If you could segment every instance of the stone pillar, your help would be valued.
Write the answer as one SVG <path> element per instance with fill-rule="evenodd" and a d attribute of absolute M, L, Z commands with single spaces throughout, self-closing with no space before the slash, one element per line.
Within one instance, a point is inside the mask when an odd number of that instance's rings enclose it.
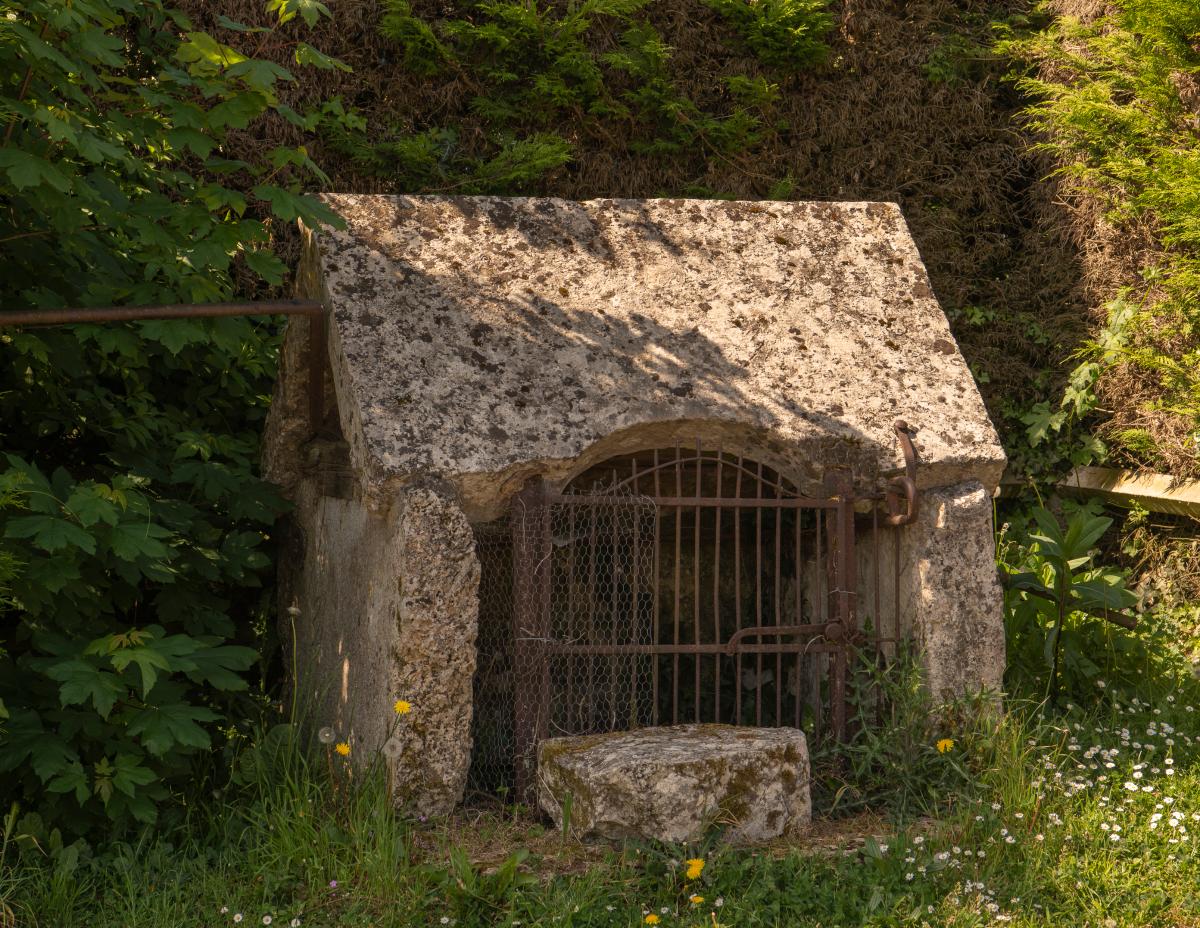
<path fill-rule="evenodd" d="M 473 678 L 478 607 L 479 567 L 472 530 L 456 503 L 426 489 L 402 489 L 387 510 L 376 512 L 356 500 L 323 495 L 310 479 L 302 484 L 293 518 L 297 527 L 295 551 L 281 566 L 281 591 L 299 612 L 283 616 L 285 641 L 294 633 L 298 691 L 305 716 L 314 729 L 331 728 L 337 740 L 351 743 L 351 762 L 362 768 L 383 754 L 396 799 L 427 815 L 447 814 L 461 801 L 469 768 Z M 411 713 L 397 717 L 393 707 L 398 698 L 412 703 Z"/>
<path fill-rule="evenodd" d="M 394 697 L 412 702 L 412 712 L 398 720 L 395 749 L 386 751 L 397 798 L 411 802 L 415 809 L 425 815 L 447 814 L 462 800 L 470 763 L 473 677 L 475 668 L 480 570 L 471 527 L 456 503 L 426 489 L 410 489 L 403 493 L 396 584 L 399 592 L 398 631 L 394 651 Z"/>
<path fill-rule="evenodd" d="M 929 690 L 936 699 L 948 699 L 984 689 L 1000 689 L 1006 660 L 1002 591 L 996 573 L 991 500 L 978 480 L 946 487 L 923 491 L 918 521 L 906 529 L 901 543 L 902 597 L 907 600 L 905 612 L 925 668 Z"/>

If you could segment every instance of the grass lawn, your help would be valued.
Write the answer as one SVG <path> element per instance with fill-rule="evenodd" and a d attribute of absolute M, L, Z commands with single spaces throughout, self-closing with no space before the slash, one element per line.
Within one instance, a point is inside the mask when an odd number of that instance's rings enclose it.
<path fill-rule="evenodd" d="M 823 811 L 812 836 L 796 843 L 749 850 L 724 849 L 715 838 L 701 846 L 595 846 L 552 831 L 508 809 L 462 815 L 451 821 L 407 821 L 389 811 L 375 787 L 352 788 L 291 756 L 274 767 L 259 758 L 260 776 L 153 842 L 116 845 L 96 858 L 57 847 L 42 835 L 43 854 L 15 836 L 31 826 L 10 818 L 0 881 L 0 924 L 19 926 L 83 925 L 158 928 L 234 925 L 393 926 L 454 924 L 460 926 L 768 926 L 931 925 L 1200 926 L 1200 761 L 1196 707 L 1170 695 L 1159 704 L 1108 697 L 1100 710 L 1073 709 L 1046 722 L 1033 712 L 985 715 L 971 725 L 946 716 L 935 736 L 955 739 L 950 751 L 885 743 L 905 737 L 892 730 L 872 737 L 873 793 L 849 788 L 858 758 L 843 759 L 818 785 Z M 844 814 L 857 797 L 877 810 Z M 688 879 L 689 860 L 704 860 L 699 876 Z"/>

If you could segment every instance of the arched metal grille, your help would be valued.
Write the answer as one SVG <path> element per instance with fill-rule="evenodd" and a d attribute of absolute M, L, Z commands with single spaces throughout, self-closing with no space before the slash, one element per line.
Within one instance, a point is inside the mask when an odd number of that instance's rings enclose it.
<path fill-rule="evenodd" d="M 804 496 L 791 482 L 763 463 L 699 447 L 654 450 L 610 460 L 578 477 L 561 493 L 535 481 L 519 494 L 506 521 L 479 534 L 485 581 L 481 592 L 480 669 L 477 675 L 474 786 L 492 792 L 499 785 L 515 787 L 520 798 L 532 798 L 538 743 L 545 738 L 689 722 L 800 727 L 815 741 L 845 735 L 848 640 L 859 632 L 855 505 L 849 473 L 831 473 L 820 497 Z M 879 614 L 878 558 L 874 559 L 874 616 Z M 874 550 L 878 554 L 878 515 L 872 510 Z"/>

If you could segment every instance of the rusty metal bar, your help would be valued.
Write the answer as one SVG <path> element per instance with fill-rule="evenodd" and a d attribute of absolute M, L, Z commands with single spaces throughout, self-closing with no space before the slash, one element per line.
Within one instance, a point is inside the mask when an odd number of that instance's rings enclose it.
<path fill-rule="evenodd" d="M 615 646 L 607 644 L 577 644 L 558 642 L 548 642 L 545 647 L 545 653 L 559 655 L 593 655 L 606 656 L 614 654 L 657 655 L 731 654 L 726 644 L 671 644 L 657 645 L 629 644 Z M 739 644 L 734 654 L 775 654 L 777 649 L 782 649 L 784 653 L 830 653 L 844 650 L 844 645 L 836 641 L 806 641 L 808 642 L 761 644 Z M 817 626 L 817 635 L 824 626 Z"/>
<path fill-rule="evenodd" d="M 680 598 L 682 527 L 682 505 L 675 505 L 675 526 L 674 598 L 673 607 L 673 644 L 680 645 Z M 679 653 L 675 653 L 673 660 L 672 687 L 672 724 L 679 724 L 678 712 L 680 664 Z M 675 472 L 676 498 L 682 498 L 681 469 L 681 448 L 676 446 L 674 466 Z"/>
<path fill-rule="evenodd" d="M 661 515 L 656 511 L 654 522 L 654 568 L 653 591 L 653 644 L 660 644 L 660 586 L 661 554 Z M 656 656 L 653 666 L 653 725 L 659 725 L 660 675 L 659 662 Z M 653 475 L 655 500 L 660 496 L 659 462 L 659 452 L 656 448 L 653 454 L 654 466 Z"/>
<path fill-rule="evenodd" d="M 733 515 L 735 528 L 734 539 L 735 603 L 735 633 L 741 629 L 741 569 L 742 563 L 741 540 L 741 513 L 736 511 Z M 742 718 L 742 670 L 743 662 L 740 655 L 735 655 L 735 711 L 734 724 L 740 725 Z M 735 477 L 735 499 L 741 499 L 742 476 L 744 471 L 744 458 L 739 454 Z"/>
<path fill-rule="evenodd" d="M 577 634 L 578 618 L 575 606 L 575 545 L 572 543 L 576 536 L 576 510 L 568 506 L 567 563 L 567 594 L 568 604 L 566 620 L 568 638 L 573 640 Z M 581 699 L 577 708 L 574 699 L 575 672 L 569 660 L 566 670 L 566 700 L 568 724 L 573 712 L 577 718 L 577 729 L 583 726 L 583 705 L 590 700 L 590 694 Z"/>
<path fill-rule="evenodd" d="M 641 641 L 643 632 L 639 621 L 640 579 L 641 563 L 640 546 L 641 524 L 635 521 L 633 528 L 633 552 L 630 611 L 631 636 L 634 641 Z M 629 695 L 631 710 L 636 712 L 638 679 L 638 667 L 636 656 L 630 656 L 630 688 Z M 637 460 L 635 456 L 630 460 L 634 479 L 633 484 L 636 488 Z M 637 719 L 636 724 L 640 724 L 642 719 Z"/>
<path fill-rule="evenodd" d="M 910 436 L 910 426 L 903 420 L 897 420 L 894 427 L 905 461 L 905 474 L 890 481 L 885 491 L 885 498 L 888 511 L 887 524 L 894 527 L 904 526 L 913 523 L 919 514 L 919 493 L 916 481 L 916 473 L 918 458 Z M 906 504 L 901 508 L 900 501 L 903 496 Z"/>
<path fill-rule="evenodd" d="M 802 574 L 803 552 L 803 534 L 802 530 L 803 514 L 798 510 L 795 514 L 795 622 L 800 623 L 803 618 L 803 595 Z M 800 729 L 802 722 L 802 705 L 801 692 L 803 688 L 803 657 L 797 653 L 795 667 L 794 726 Z"/>
<path fill-rule="evenodd" d="M 696 646 L 701 643 L 700 621 L 701 527 L 701 508 L 697 506 L 695 510 L 693 556 L 693 639 Z M 698 652 L 694 659 L 694 721 L 699 724 L 701 712 L 701 662 Z M 701 492 L 702 474 L 701 442 L 697 438 L 696 449 L 695 495 L 699 498 Z"/>
<path fill-rule="evenodd" d="M 744 648 L 742 641 L 748 637 L 778 637 L 800 635 L 821 635 L 833 640 L 841 640 L 840 632 L 835 630 L 832 624 L 809 623 L 786 626 L 771 626 L 749 627 L 740 630 L 725 643 L 724 648 L 727 653 L 736 653 Z"/>
<path fill-rule="evenodd" d="M 620 559 L 618 553 L 620 549 L 619 524 L 617 518 L 612 518 L 612 552 L 610 558 L 611 563 L 609 572 L 611 637 L 612 644 L 617 645 L 619 630 L 619 604 L 617 599 L 620 585 L 619 575 Z M 617 715 L 618 689 L 618 659 L 614 657 L 607 663 L 608 679 L 610 728 L 615 728 Z"/>
<path fill-rule="evenodd" d="M 756 497 L 759 503 L 755 510 L 755 615 L 757 626 L 762 626 L 762 492 L 763 465 L 760 461 L 757 466 Z M 756 658 L 755 701 L 755 725 L 762 726 L 762 686 L 763 664 L 762 656 L 760 653 Z"/>
<path fill-rule="evenodd" d="M 782 606 L 782 582 L 781 551 L 782 545 L 781 534 L 782 530 L 781 509 L 776 509 L 772 511 L 775 527 L 775 568 L 774 572 L 775 626 L 782 626 L 781 612 Z M 775 714 L 774 719 L 777 726 L 782 724 L 782 709 L 783 677 L 782 654 L 777 654 L 776 659 L 775 684 Z"/>
<path fill-rule="evenodd" d="M 596 632 L 597 544 L 596 514 L 593 510 L 589 515 L 588 526 L 588 553 L 589 557 L 587 589 L 587 641 L 594 641 Z M 595 717 L 596 687 L 596 669 L 593 657 L 589 656 L 587 662 L 587 691 L 589 702 L 589 726 Z"/>
<path fill-rule="evenodd" d="M 660 506 L 673 507 L 739 508 L 756 509 L 762 506 L 763 500 L 752 497 L 748 498 L 677 496 L 660 497 L 656 495 L 653 500 Z M 644 505 L 644 501 L 632 496 L 627 498 L 616 496 L 611 497 L 593 494 L 566 494 L 549 492 L 547 498 L 550 502 L 571 505 L 597 504 L 619 506 L 631 506 Z M 770 506 L 786 509 L 837 509 L 837 501 L 797 498 L 770 499 Z"/>
<path fill-rule="evenodd" d="M 837 622 L 843 627 L 845 636 L 857 632 L 857 564 L 855 548 L 853 482 L 849 472 L 838 472 L 836 479 L 837 496 L 840 503 L 837 513 Z M 831 685 L 831 711 L 834 737 L 840 741 L 845 739 L 847 714 L 846 676 L 848 660 L 846 650 L 834 652 Z"/>
<path fill-rule="evenodd" d="M 315 433 L 323 422 L 324 387 L 323 379 L 328 337 L 327 329 L 328 311 L 321 302 L 310 300 L 281 300 L 283 301 L 233 302 L 206 304 L 164 304 L 140 306 L 87 307 L 0 311 L 0 327 L 30 327 L 113 322 L 236 317 L 254 315 L 305 315 L 310 317 L 309 342 L 309 376 L 308 393 L 310 424 Z"/>
<path fill-rule="evenodd" d="M 544 488 L 541 481 L 534 479 L 516 497 L 513 524 L 514 591 L 513 633 L 515 674 L 526 683 L 514 691 L 515 776 L 518 801 L 533 803 L 536 798 L 536 763 L 537 747 L 547 729 L 549 688 L 547 654 L 549 610 L 549 576 L 552 546 L 549 521 L 550 509 L 544 505 Z"/>
<path fill-rule="evenodd" d="M 722 508 L 718 507 L 714 512 L 715 533 L 714 548 L 713 598 L 714 643 L 720 643 L 722 637 L 720 599 L 720 564 Z M 721 666 L 722 658 L 719 654 L 714 657 L 714 721 L 718 723 L 722 722 L 721 711 Z M 718 446 L 716 476 L 716 497 L 723 497 L 723 453 Z"/>

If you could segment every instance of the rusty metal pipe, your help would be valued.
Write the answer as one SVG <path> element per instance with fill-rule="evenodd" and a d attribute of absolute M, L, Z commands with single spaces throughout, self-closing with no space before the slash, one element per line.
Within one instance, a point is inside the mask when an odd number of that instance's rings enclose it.
<path fill-rule="evenodd" d="M 27 310 L 8 310 L 0 312 L 0 327 L 95 323 L 99 322 L 242 316 L 247 315 L 285 315 L 296 314 L 319 316 L 326 314 L 321 302 L 308 300 L 285 300 L 283 301 L 237 302 L 206 304 L 165 304 L 161 305 L 31 309 Z"/>
<path fill-rule="evenodd" d="M 252 315 L 305 315 L 310 317 L 309 346 L 309 374 L 308 393 L 310 424 L 314 433 L 320 428 L 324 415 L 323 407 L 324 391 L 323 378 L 325 357 L 327 353 L 327 309 L 319 300 L 294 300 L 197 304 L 168 304 L 137 306 L 84 307 L 0 311 L 0 328 L 168 319 L 190 319 L 247 316 Z"/>

